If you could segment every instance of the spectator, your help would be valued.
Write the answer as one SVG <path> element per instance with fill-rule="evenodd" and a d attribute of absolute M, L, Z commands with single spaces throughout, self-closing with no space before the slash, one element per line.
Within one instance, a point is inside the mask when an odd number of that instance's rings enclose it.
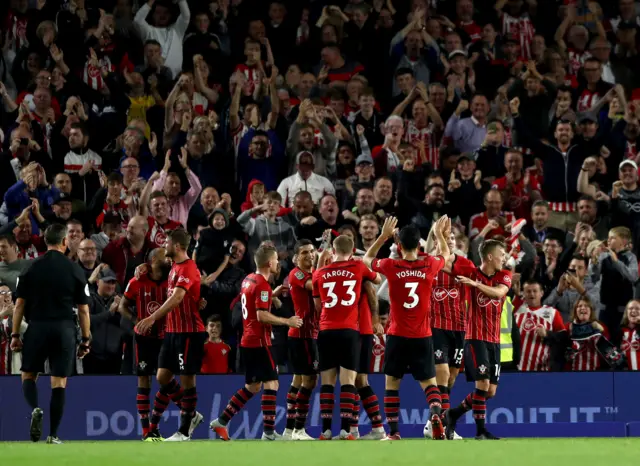
<path fill-rule="evenodd" d="M 569 322 L 571 313 L 580 297 L 586 294 L 596 307 L 599 305 L 599 289 L 594 286 L 591 280 L 587 280 L 587 266 L 588 260 L 582 256 L 577 256 L 572 259 L 566 272 L 559 279 L 557 287 L 553 289 L 544 302 L 545 305 L 551 306 L 559 310 L 565 322 Z"/>
<path fill-rule="evenodd" d="M 292 225 L 287 222 L 283 217 L 277 217 L 282 202 L 282 198 L 278 192 L 269 192 L 266 196 L 265 203 L 262 205 L 244 212 L 236 219 L 249 237 L 247 248 L 250 258 L 263 241 L 272 241 L 278 250 L 279 257 L 281 260 L 289 258 L 296 240 L 296 236 Z M 251 217 L 256 213 L 260 214 L 255 219 Z"/>
<path fill-rule="evenodd" d="M 473 152 L 479 148 L 484 140 L 487 132 L 486 123 L 486 119 L 489 109 L 488 101 L 486 97 L 482 95 L 477 95 L 472 98 L 470 106 L 471 110 L 471 117 L 461 118 L 462 113 L 466 111 L 469 107 L 469 102 L 462 100 L 453 114 L 447 123 L 444 134 L 443 141 L 443 146 L 447 147 L 449 146 L 453 147 L 461 152 Z"/>
<path fill-rule="evenodd" d="M 146 196 L 143 196 L 141 210 L 141 214 L 147 217 L 149 228 L 146 239 L 157 247 L 164 247 L 166 243 L 168 234 L 171 231 L 181 228 L 182 224 L 169 218 L 169 213 L 168 200 L 166 194 L 161 191 L 156 191 L 151 193 L 149 203 L 146 202 Z M 150 207 L 148 210 L 146 207 L 147 203 Z"/>
<path fill-rule="evenodd" d="M 472 216 L 469 222 L 469 239 L 471 240 L 482 232 L 484 233 L 483 237 L 489 239 L 497 235 L 505 237 L 507 234 L 507 226 L 513 223 L 516 219 L 513 212 L 503 211 L 504 198 L 500 191 L 492 189 L 487 192 L 484 197 L 485 212 L 480 213 Z"/>
<path fill-rule="evenodd" d="M 72 125 L 69 135 L 69 142 L 70 152 L 65 155 L 64 160 L 64 170 L 71 176 L 72 182 L 72 196 L 84 202 L 87 206 L 100 187 L 100 172 L 102 169 L 102 157 L 88 147 L 89 140 L 89 136 L 85 127 L 79 123 Z"/>
<path fill-rule="evenodd" d="M 17 286 L 17 280 L 19 276 L 29 268 L 31 264 L 31 260 L 22 259 L 18 258 L 17 246 L 15 238 L 11 235 L 0 236 L 0 281 L 11 290 L 12 293 L 15 293 Z"/>
<path fill-rule="evenodd" d="M 208 339 L 205 343 L 203 361 L 201 371 L 204 374 L 225 374 L 230 372 L 230 367 L 229 363 L 231 351 L 231 347 L 222 340 L 222 318 L 218 315 L 212 315 L 207 320 L 207 327 Z"/>
<path fill-rule="evenodd" d="M 195 261 L 200 271 L 207 277 L 203 278 L 202 284 L 210 285 L 222 272 L 227 266 L 231 253 L 233 238 L 229 226 L 229 221 L 226 211 L 218 208 L 214 210 L 209 219 L 209 227 L 202 230 L 195 248 Z"/>
<path fill-rule="evenodd" d="M 122 357 L 122 348 L 121 344 L 122 332 L 120 325 L 120 315 L 117 311 L 120 302 L 121 296 L 116 295 L 116 275 L 110 269 L 105 269 L 100 273 L 96 291 L 91 292 L 91 299 L 90 310 L 91 316 L 92 352 L 83 359 L 84 373 L 88 375 L 99 374 L 119 374 Z"/>
<path fill-rule="evenodd" d="M 77 261 L 86 276 L 86 277 L 90 284 L 94 284 L 95 282 L 91 280 L 93 273 L 100 265 L 97 259 L 97 249 L 95 243 L 90 239 L 85 239 L 81 241 L 77 250 Z"/>
<path fill-rule="evenodd" d="M 106 263 L 115 274 L 122 289 L 124 289 L 126 285 L 134 275 L 136 266 L 145 263 L 149 252 L 156 247 L 147 238 L 147 234 L 149 230 L 149 225 L 147 219 L 142 216 L 136 216 L 130 220 L 126 230 L 126 236 L 112 240 L 104 249 L 102 255 L 102 262 Z"/>
<path fill-rule="evenodd" d="M 597 263 L 591 264 L 589 272 L 591 277 L 595 280 L 601 279 L 600 288 L 600 320 L 608 329 L 613 339 L 617 341 L 623 312 L 627 302 L 633 299 L 634 292 L 633 288 L 638 278 L 638 262 L 636 256 L 630 251 L 631 233 L 627 227 L 615 227 L 609 231 L 607 243 L 607 250 L 599 256 Z"/>
<path fill-rule="evenodd" d="M 296 159 L 296 163 L 297 173 L 286 178 L 280 183 L 277 190 L 283 200 L 283 206 L 288 207 L 292 207 L 296 193 L 304 190 L 310 194 L 314 203 L 318 203 L 325 194 L 335 194 L 335 189 L 329 179 L 314 172 L 315 164 L 315 159 L 311 152 L 305 151 L 297 154 Z"/>
<path fill-rule="evenodd" d="M 176 172 L 169 172 L 171 165 L 171 151 L 167 152 L 163 169 L 159 174 L 155 173 L 149 180 L 148 184 L 151 184 L 153 191 L 163 191 L 168 202 L 169 214 L 169 219 L 173 220 L 186 227 L 189 212 L 197 200 L 200 194 L 202 187 L 198 178 L 189 168 L 188 163 L 188 155 L 184 147 L 179 158 L 180 164 L 184 172 L 189 183 L 189 189 L 185 194 L 181 194 L 182 187 L 180 178 Z"/>
<path fill-rule="evenodd" d="M 546 201 L 540 200 L 534 202 L 531 209 L 531 215 L 532 223 L 525 225 L 522 231 L 525 236 L 536 248 L 538 252 L 542 252 L 542 246 L 546 238 L 550 236 L 557 238 L 562 238 L 561 243 L 564 244 L 565 233 L 559 229 L 548 226 L 549 212 L 549 207 Z"/>
<path fill-rule="evenodd" d="M 143 40 L 155 40 L 160 44 L 165 64 L 171 71 L 175 77 L 179 74 L 182 68 L 183 60 L 183 52 L 182 45 L 185 34 L 189 24 L 191 14 L 186 0 L 180 0 L 178 4 L 180 11 L 180 15 L 175 22 L 171 25 L 171 5 L 163 1 L 149 0 L 146 4 L 142 5 L 135 16 L 135 22 L 139 29 Z M 147 17 L 151 12 L 153 25 L 147 22 Z"/>

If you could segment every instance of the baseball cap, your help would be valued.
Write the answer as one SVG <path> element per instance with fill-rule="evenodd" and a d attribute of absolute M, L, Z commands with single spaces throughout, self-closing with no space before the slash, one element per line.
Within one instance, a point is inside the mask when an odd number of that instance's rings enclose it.
<path fill-rule="evenodd" d="M 457 56 L 462 56 L 466 58 L 467 57 L 467 53 L 464 50 L 458 49 L 451 52 L 450 53 L 448 57 L 449 61 L 450 60 Z"/>
<path fill-rule="evenodd" d="M 58 204 L 61 202 L 72 202 L 72 200 L 71 196 L 65 193 L 60 193 L 56 199 L 54 200 L 53 204 Z"/>
<path fill-rule="evenodd" d="M 367 154 L 360 154 L 356 159 L 356 166 L 361 164 L 366 163 L 373 165 L 373 160 L 371 156 Z"/>
<path fill-rule="evenodd" d="M 102 270 L 99 275 L 99 279 L 103 281 L 117 281 L 117 278 L 115 274 L 112 270 L 107 268 Z"/>
<path fill-rule="evenodd" d="M 638 170 L 638 167 L 635 161 L 629 159 L 627 160 L 623 160 L 619 165 L 619 169 L 621 169 L 626 165 L 630 165 L 636 170 Z"/>

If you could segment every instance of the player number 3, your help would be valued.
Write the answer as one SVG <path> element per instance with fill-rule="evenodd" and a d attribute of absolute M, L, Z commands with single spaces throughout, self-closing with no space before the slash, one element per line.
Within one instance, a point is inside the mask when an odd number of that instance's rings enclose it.
<path fill-rule="evenodd" d="M 347 288 L 345 292 L 348 298 L 340 301 L 341 306 L 350 306 L 354 304 L 356 299 L 356 294 L 354 290 L 357 282 L 353 280 L 342 281 L 342 285 Z M 323 284 L 323 288 L 327 290 L 327 297 L 332 300 L 324 305 L 325 308 L 332 308 L 338 304 L 338 298 L 334 291 L 336 284 L 335 282 L 328 282 Z"/>
<path fill-rule="evenodd" d="M 405 283 L 405 288 L 409 289 L 408 294 L 408 298 L 411 300 L 404 303 L 403 307 L 407 309 L 412 309 L 416 307 L 419 303 L 419 297 L 416 293 L 417 288 L 419 284 L 417 283 Z"/>

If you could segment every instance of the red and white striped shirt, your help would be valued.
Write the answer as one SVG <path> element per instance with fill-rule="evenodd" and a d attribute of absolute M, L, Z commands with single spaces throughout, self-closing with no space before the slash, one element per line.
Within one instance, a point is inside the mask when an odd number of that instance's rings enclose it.
<path fill-rule="evenodd" d="M 595 91 L 591 91 L 585 88 L 582 93 L 577 100 L 577 112 L 587 112 L 599 102 L 602 97 L 597 90 Z"/>
<path fill-rule="evenodd" d="M 520 331 L 521 347 L 521 356 L 518 368 L 521 371 L 549 371 L 550 367 L 550 347 L 543 342 L 543 338 L 536 334 L 537 328 L 542 328 L 548 331 L 558 332 L 565 329 L 561 315 L 555 308 L 548 306 L 544 306 L 537 308 L 530 308 L 524 303 L 516 312 L 515 319 Z"/>
<path fill-rule="evenodd" d="M 637 328 L 632 329 L 627 327 L 622 327 L 622 340 L 620 346 L 620 350 L 625 354 L 627 361 L 628 369 L 636 371 L 640 370 L 640 332 Z"/>
<path fill-rule="evenodd" d="M 575 339 L 572 340 L 572 347 L 574 351 L 573 357 L 569 362 L 570 371 L 594 371 L 599 369 L 600 365 L 600 356 L 595 345 L 601 336 L 602 335 L 598 333 L 586 338 L 577 340 Z M 571 332 L 572 323 L 568 323 L 566 326 L 567 331 Z"/>
<path fill-rule="evenodd" d="M 4 27 L 1 29 L 8 32 L 8 36 L 7 38 L 10 42 L 12 51 L 16 53 L 23 47 L 28 47 L 29 45 L 27 38 L 28 16 L 21 14 L 17 14 L 12 11 L 9 11 L 6 17 Z"/>
<path fill-rule="evenodd" d="M 526 60 L 532 59 L 531 45 L 535 33 L 535 28 L 528 15 L 528 14 L 518 17 L 514 17 L 507 13 L 501 14 L 502 32 L 503 36 L 507 35 L 516 36 L 519 40 L 521 50 L 519 55 Z"/>
<path fill-rule="evenodd" d="M 374 335 L 373 338 L 372 355 L 369 373 L 378 373 L 382 372 L 384 363 L 385 352 L 386 346 L 386 341 L 387 335 L 383 334 L 382 336 Z"/>
<path fill-rule="evenodd" d="M 425 127 L 419 129 L 412 118 L 406 121 L 405 128 L 405 141 L 411 144 L 419 151 L 420 149 L 420 140 L 424 144 L 426 160 L 435 169 L 437 169 L 439 165 L 439 137 L 438 132 L 436 132 L 434 124 L 431 122 Z M 422 161 L 419 153 L 418 162 Z"/>
<path fill-rule="evenodd" d="M 568 71 L 569 75 L 573 76 L 577 76 L 579 71 L 584 64 L 585 60 L 591 56 L 590 52 L 586 51 L 580 51 L 573 48 L 568 48 L 567 52 L 568 54 Z"/>
<path fill-rule="evenodd" d="M 79 172 L 83 168 L 84 164 L 90 161 L 94 161 L 94 170 L 102 170 L 102 157 L 93 151 L 94 150 L 89 149 L 80 154 L 70 150 L 65 156 L 64 161 L 64 171 L 67 173 L 74 174 Z"/>
<path fill-rule="evenodd" d="M 243 63 L 237 65 L 234 72 L 238 71 L 242 73 L 246 78 L 250 85 L 250 89 L 252 96 L 257 86 L 260 86 L 261 78 L 262 76 L 257 67 L 250 67 Z"/>
<path fill-rule="evenodd" d="M 91 88 L 98 91 L 105 87 L 105 81 L 102 74 L 102 69 L 106 69 L 110 72 L 114 72 L 116 68 L 112 63 L 109 57 L 106 55 L 98 59 L 98 66 L 92 65 L 88 60 L 85 64 L 82 77 L 84 82 Z"/>

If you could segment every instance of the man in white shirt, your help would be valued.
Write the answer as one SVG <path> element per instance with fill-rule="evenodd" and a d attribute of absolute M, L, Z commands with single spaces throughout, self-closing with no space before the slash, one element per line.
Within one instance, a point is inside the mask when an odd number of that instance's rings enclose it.
<path fill-rule="evenodd" d="M 163 57 L 165 61 L 164 65 L 171 70 L 175 79 L 182 69 L 183 53 L 183 42 L 184 36 L 190 21 L 190 11 L 186 0 L 179 0 L 180 15 L 177 19 L 174 24 L 171 24 L 171 15 L 169 5 L 164 1 L 158 1 L 153 12 L 153 26 L 146 21 L 146 18 L 156 2 L 156 0 L 148 0 L 147 3 L 140 8 L 135 16 L 134 20 L 139 29 L 141 37 L 145 41 L 152 39 L 157 41 L 161 46 Z"/>
<path fill-rule="evenodd" d="M 297 154 L 296 159 L 296 164 L 297 172 L 283 180 L 277 188 L 278 193 L 282 196 L 282 205 L 286 207 L 292 207 L 294 202 L 294 198 L 297 193 L 301 191 L 305 191 L 310 193 L 314 204 L 318 204 L 325 194 L 330 194 L 335 195 L 335 188 L 328 178 L 314 173 L 315 161 L 313 154 L 308 151 L 302 151 Z"/>

